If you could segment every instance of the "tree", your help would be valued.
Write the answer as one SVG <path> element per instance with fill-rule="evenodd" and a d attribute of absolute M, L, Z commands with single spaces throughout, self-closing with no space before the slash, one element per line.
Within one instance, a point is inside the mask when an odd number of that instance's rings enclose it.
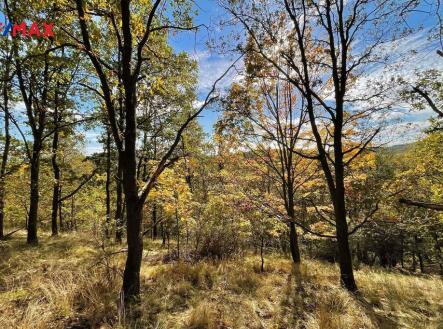
<path fill-rule="evenodd" d="M 3 239 L 4 235 L 4 223 L 5 193 L 6 195 L 5 186 L 5 182 L 7 171 L 8 161 L 11 142 L 10 123 L 10 103 L 9 103 L 11 91 L 11 82 L 12 78 L 11 73 L 11 48 L 8 43 L 5 49 L 2 50 L 2 67 L 3 67 L 1 88 L 2 90 L 2 99 L 1 108 L 4 114 L 4 142 L 1 160 L 0 173 L 0 239 Z"/>
<path fill-rule="evenodd" d="M 48 131 L 48 115 L 53 104 L 54 94 L 56 87 L 55 75 L 60 71 L 58 57 L 53 53 L 64 47 L 62 45 L 51 49 L 52 36 L 46 37 L 35 42 L 25 43 L 19 41 L 26 36 L 26 31 L 23 31 L 19 38 L 12 41 L 12 61 L 14 65 L 16 82 L 25 108 L 26 122 L 32 137 L 32 142 L 28 143 L 25 136 L 26 131 L 19 127 L 20 123 L 16 119 L 12 120 L 24 141 L 27 156 L 30 163 L 30 192 L 29 211 L 27 223 L 28 234 L 27 238 L 28 244 L 38 244 L 37 232 L 39 204 L 39 182 L 41 154 L 45 146 L 45 142 L 57 129 Z M 6 13 L 11 21 L 25 20 L 28 15 L 40 14 L 49 19 L 56 17 L 55 13 L 50 7 L 46 7 L 41 3 L 29 6 L 24 11 L 17 2 L 11 5 L 5 0 L 3 4 Z"/>
<path fill-rule="evenodd" d="M 152 81 L 150 62 L 155 55 L 156 44 L 164 47 L 166 42 L 165 33 L 168 29 L 183 30 L 193 30 L 189 13 L 189 3 L 185 1 L 178 3 L 172 2 L 170 8 L 176 21 L 169 21 L 170 15 L 163 15 L 163 11 L 169 9 L 166 1 L 158 0 L 150 3 L 122 0 L 117 3 L 108 5 L 98 2 L 87 7 L 84 1 L 76 0 L 76 10 L 80 31 L 80 37 L 72 36 L 78 46 L 88 57 L 93 66 L 100 88 L 97 92 L 104 101 L 107 112 L 108 121 L 117 150 L 122 172 L 122 184 L 125 197 L 128 252 L 124 272 L 122 293 L 124 302 L 127 307 L 139 299 L 140 285 L 140 269 L 143 246 L 142 211 L 144 203 L 160 174 L 174 162 L 174 152 L 186 128 L 198 115 L 205 108 L 215 100 L 214 96 L 215 86 L 206 98 L 202 106 L 194 110 L 191 105 L 193 100 L 188 98 L 186 107 L 179 107 L 184 113 L 181 123 L 177 125 L 172 142 L 149 174 L 145 179 L 142 188 L 137 183 L 137 133 L 139 129 L 137 111 L 142 106 L 140 94 L 143 90 L 141 81 Z M 110 38 L 103 40 L 97 35 L 94 27 L 99 19 L 101 30 Z M 119 88 L 117 93 L 112 86 L 116 81 Z M 106 54 L 112 54 L 116 56 L 110 59 Z M 122 116 L 119 121 L 119 103 Z M 169 53 L 169 59 L 174 59 L 173 54 Z"/>
<path fill-rule="evenodd" d="M 417 110 L 423 110 L 429 107 L 437 116 L 431 119 L 431 126 L 429 129 L 430 136 L 422 142 L 425 146 L 425 141 L 430 141 L 435 140 L 443 129 L 442 125 L 443 119 L 443 79 L 441 70 L 426 70 L 422 72 L 417 72 L 416 77 L 413 81 L 407 81 L 406 78 L 400 78 L 402 89 L 400 93 L 401 99 L 411 105 L 412 109 Z M 435 210 L 443 211 L 443 204 L 437 204 L 430 202 L 419 200 L 408 199 L 403 197 L 399 199 L 399 202 L 406 205 Z"/>
<path fill-rule="evenodd" d="M 164 216 L 173 220 L 175 223 L 177 238 L 177 250 L 176 248 L 177 259 L 180 259 L 180 255 L 181 247 L 180 240 L 182 228 L 181 227 L 183 222 L 187 230 L 191 226 L 193 209 L 192 195 L 190 188 L 185 179 L 185 175 L 180 174 L 180 162 L 174 167 L 177 169 L 166 169 L 159 178 L 154 194 L 153 192 L 151 197 L 157 201 L 154 204 L 162 207 Z M 187 235 L 186 247 L 188 247 L 189 234 Z M 153 222 L 152 225 L 158 224 Z"/>
<path fill-rule="evenodd" d="M 256 52 L 277 69 L 301 94 L 307 110 L 314 145 L 318 152 L 317 157 L 322 169 L 333 205 L 339 258 L 341 283 L 350 291 L 356 291 L 357 287 L 353 273 L 351 252 L 349 247 L 345 180 L 345 172 L 350 163 L 362 153 L 378 134 L 379 129 L 370 129 L 362 123 L 386 106 L 380 97 L 383 93 L 374 82 L 363 92 L 353 89 L 365 66 L 375 61 L 385 60 L 376 50 L 382 47 L 382 43 L 397 38 L 397 32 L 393 29 L 396 14 L 402 13 L 408 4 L 395 1 L 321 1 L 285 0 L 276 2 L 267 1 L 259 2 L 235 1 L 226 1 L 224 5 L 236 21 L 242 25 L 255 44 Z M 348 125 L 360 126 L 359 142 L 350 149 L 345 149 L 344 144 L 350 137 L 345 132 Z M 364 40 L 359 47 L 355 47 L 357 39 Z M 322 136 L 323 127 L 327 132 L 326 136 Z"/>
<path fill-rule="evenodd" d="M 66 55 L 63 48 L 53 65 L 57 67 L 57 71 L 54 74 L 55 86 L 51 103 L 53 106 L 52 115 L 52 119 L 48 125 L 49 130 L 52 135 L 51 152 L 52 152 L 51 161 L 53 171 L 54 179 L 52 199 L 51 224 L 52 235 L 56 236 L 62 227 L 58 227 L 57 221 L 61 195 L 61 172 L 58 160 L 59 147 L 61 134 L 72 134 L 72 127 L 76 122 L 73 117 L 72 108 L 74 103 L 71 99 L 70 94 L 75 95 L 72 91 L 78 69 L 78 54 L 73 53 Z"/>
<path fill-rule="evenodd" d="M 297 104 L 297 94 L 292 86 L 280 77 L 279 73 L 259 66 L 253 53 L 247 60 L 247 69 L 249 74 L 243 84 L 233 84 L 225 109 L 224 117 L 218 124 L 218 134 L 236 133 L 241 134 L 239 138 L 252 154 L 252 161 L 262 162 L 269 168 L 264 172 L 276 187 L 281 198 L 288 218 L 290 248 L 292 258 L 295 264 L 300 263 L 300 254 L 296 226 L 301 221 L 296 218 L 296 205 L 301 200 L 296 200 L 296 194 L 306 181 L 312 179 L 312 173 L 308 173 L 312 162 L 298 155 L 303 142 L 303 126 L 306 122 L 306 114 L 303 104 Z"/>
<path fill-rule="evenodd" d="M 28 231 L 27 240 L 29 244 L 38 244 L 37 228 L 39 201 L 39 185 L 40 163 L 40 158 L 43 147 L 44 133 L 46 127 L 47 119 L 48 94 L 50 70 L 48 54 L 45 54 L 41 60 L 41 64 L 33 67 L 31 65 L 25 66 L 19 55 L 17 47 L 15 47 L 14 53 L 17 75 L 22 99 L 25 105 L 28 122 L 32 132 L 32 149 L 26 144 L 27 153 L 30 163 L 30 191 L 29 214 L 27 224 Z M 43 76 L 42 80 L 36 79 Z"/>

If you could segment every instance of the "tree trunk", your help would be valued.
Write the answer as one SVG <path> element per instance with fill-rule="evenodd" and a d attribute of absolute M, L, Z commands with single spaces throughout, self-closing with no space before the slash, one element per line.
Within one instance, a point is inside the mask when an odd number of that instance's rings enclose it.
<path fill-rule="evenodd" d="M 163 248 L 166 244 L 166 234 L 164 225 L 162 222 L 161 226 L 162 240 L 162 246 Z"/>
<path fill-rule="evenodd" d="M 290 248 L 292 259 L 295 264 L 300 264 L 301 260 L 298 242 L 298 238 L 295 223 L 294 197 L 294 190 L 290 175 L 290 168 L 288 168 L 287 173 L 289 177 L 288 182 L 283 184 L 288 186 L 287 193 L 287 211 L 288 217 L 292 220 L 289 224 L 290 232 L 289 231 Z"/>
<path fill-rule="evenodd" d="M 106 202 L 105 200 L 106 206 L 106 213 L 105 232 L 105 236 L 107 240 L 110 236 L 109 231 L 110 222 L 111 208 L 110 204 L 111 202 L 110 190 L 111 178 L 111 149 L 110 151 L 111 145 L 111 138 L 110 133 L 108 128 L 106 139 L 106 180 L 105 184 L 106 198 Z"/>
<path fill-rule="evenodd" d="M 263 274 L 264 270 L 264 235 L 262 235 L 261 240 L 260 248 L 261 264 L 261 271 Z"/>
<path fill-rule="evenodd" d="M 380 266 L 385 268 L 388 267 L 389 264 L 387 252 L 385 248 L 383 247 L 382 246 L 379 250 L 379 252 Z"/>
<path fill-rule="evenodd" d="M 404 268 L 404 238 L 402 234 L 400 240 L 401 245 L 400 252 L 400 257 L 401 267 Z"/>
<path fill-rule="evenodd" d="M 295 264 L 299 264 L 301 261 L 299 248 L 296 228 L 294 222 L 290 222 L 289 224 L 290 230 L 290 248 L 291 254 L 293 261 Z"/>
<path fill-rule="evenodd" d="M 420 268 L 421 273 L 425 273 L 424 263 L 422 254 L 419 251 L 418 256 Z"/>
<path fill-rule="evenodd" d="M 37 229 L 38 214 L 39 200 L 39 180 L 40 158 L 40 154 L 41 148 L 38 142 L 40 139 L 38 136 L 34 142 L 32 157 L 31 160 L 31 167 L 30 190 L 30 202 L 28 220 L 28 225 L 27 244 L 38 244 Z"/>
<path fill-rule="evenodd" d="M 58 204 L 59 210 L 58 208 L 59 222 L 59 230 L 62 231 L 64 227 L 63 218 L 62 207 L 63 209 L 63 202 L 59 202 Z M 62 194 L 62 188 L 60 185 L 59 192 L 60 197 Z"/>
<path fill-rule="evenodd" d="M 345 196 L 343 168 L 342 166 L 336 169 L 336 190 L 334 207 L 336 222 L 336 230 L 340 271 L 340 278 L 341 282 L 346 289 L 352 292 L 357 291 L 357 286 L 355 282 L 352 265 L 352 257 L 349 245 L 348 234 L 348 227 L 346 217 Z"/>
<path fill-rule="evenodd" d="M 337 72 L 334 72 L 334 77 L 336 109 L 336 117 L 334 131 L 334 152 L 335 190 L 331 190 L 331 185 L 330 188 L 333 204 L 336 224 L 336 232 L 338 248 L 340 268 L 340 277 L 342 285 L 349 291 L 354 292 L 358 290 L 354 277 L 352 263 L 352 257 L 349 245 L 349 240 L 347 218 L 345 195 L 344 174 L 344 160 L 342 140 L 343 136 L 343 127 L 344 117 L 343 113 L 344 95 L 343 90 L 341 90 L 338 81 Z"/>
<path fill-rule="evenodd" d="M 3 102 L 4 118 L 5 138 L 5 142 L 2 157 L 2 161 L 0 171 L 0 239 L 3 239 L 4 235 L 4 212 L 5 200 L 4 202 L 5 194 L 5 179 L 6 169 L 9 153 L 11 139 L 9 125 L 10 121 L 9 114 L 8 102 L 9 98 L 8 89 L 8 82 L 4 80 L 3 85 Z M 5 78 L 9 78 L 9 61 L 6 66 L 5 73 Z"/>
<path fill-rule="evenodd" d="M 124 213 L 123 208 L 123 204 L 122 177 L 122 173 L 121 162 L 119 159 L 118 164 L 116 182 L 116 206 L 115 217 L 116 233 L 115 231 L 116 237 L 116 242 L 118 243 L 122 243 L 123 227 L 123 215 Z"/>
<path fill-rule="evenodd" d="M 124 272 L 122 291 L 123 290 L 125 306 L 128 310 L 131 310 L 130 304 L 139 302 L 140 296 L 140 271 L 143 247 L 142 224 L 142 211 L 144 200 L 140 200 L 138 193 L 137 170 L 136 141 L 136 133 L 137 129 L 136 120 L 136 82 L 132 81 L 130 64 L 131 56 L 131 44 L 132 40 L 125 40 L 126 44 L 123 51 L 123 78 L 125 90 L 125 118 L 126 128 L 124 132 L 124 141 L 125 149 L 118 155 L 122 158 L 123 180 L 123 184 L 126 206 L 126 220 L 128 251 L 126 264 Z M 123 16 L 129 16 L 129 3 L 126 3 L 126 7 L 122 5 Z"/>
<path fill-rule="evenodd" d="M 51 160 L 53 171 L 54 178 L 53 189 L 52 201 L 51 224 L 52 236 L 58 235 L 57 215 L 58 215 L 59 204 L 60 194 L 59 196 L 60 188 L 60 169 L 57 160 L 57 155 L 59 138 L 58 123 L 59 120 L 58 115 L 58 109 L 56 105 L 54 111 L 54 116 L 55 130 L 53 135 L 52 148 L 52 155 Z"/>
<path fill-rule="evenodd" d="M 141 220 L 142 216 L 141 211 L 141 207 L 136 207 L 136 202 L 131 202 L 134 200 L 127 199 L 126 207 L 127 217 L 127 235 L 128 251 L 123 280 L 123 290 L 125 305 L 129 304 L 139 299 L 140 287 L 140 271 L 142 255 L 143 245 L 141 226 Z"/>
<path fill-rule="evenodd" d="M 423 257 L 419 247 L 419 239 L 417 235 L 414 235 L 414 253 L 416 254 L 419 261 L 419 264 L 421 273 L 424 273 L 424 266 Z"/>
<path fill-rule="evenodd" d="M 342 283 L 346 289 L 353 292 L 357 290 L 357 288 L 354 277 L 353 273 L 352 262 L 352 258 L 349 246 L 347 227 L 346 219 L 345 215 L 338 212 L 336 234 L 337 232 L 337 239 L 339 256 L 340 270 L 340 278 Z"/>
<path fill-rule="evenodd" d="M 180 234 L 179 219 L 178 212 L 176 208 L 175 213 L 176 220 L 177 236 L 177 258 L 179 261 L 180 257 Z M 176 206 L 177 208 L 177 205 Z"/>

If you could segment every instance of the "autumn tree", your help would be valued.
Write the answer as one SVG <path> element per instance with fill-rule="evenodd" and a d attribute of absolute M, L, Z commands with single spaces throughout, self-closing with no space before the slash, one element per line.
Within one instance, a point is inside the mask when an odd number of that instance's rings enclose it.
<path fill-rule="evenodd" d="M 122 170 L 122 182 L 125 198 L 128 251 L 124 274 L 122 293 L 126 307 L 138 299 L 140 290 L 140 270 L 143 245 L 142 232 L 142 210 L 145 201 L 160 174 L 174 162 L 174 153 L 183 133 L 189 124 L 206 107 L 214 101 L 214 86 L 201 107 L 194 109 L 192 105 L 193 99 L 188 98 L 186 104 L 176 104 L 175 110 L 183 111 L 181 120 L 174 130 L 171 142 L 147 176 L 143 178 L 141 187 L 137 179 L 138 152 L 137 141 L 140 121 L 138 113 L 147 104 L 143 102 L 142 93 L 147 92 L 155 82 L 152 78 L 152 60 L 160 46 L 166 47 L 167 42 L 166 38 L 168 30 L 194 30 L 190 13 L 190 2 L 184 1 L 179 3 L 159 0 L 151 2 L 132 2 L 124 0 L 111 4 L 98 1 L 87 4 L 81 0 L 77 0 L 75 4 L 80 35 L 71 35 L 73 41 L 89 58 L 99 83 L 97 91 L 105 104 L 108 121 L 119 156 L 119 160 Z M 178 58 L 172 51 L 165 55 L 172 62 Z M 103 40 L 102 35 L 108 36 Z M 100 24 L 100 29 L 95 28 Z"/>
<path fill-rule="evenodd" d="M 268 175 L 273 187 L 276 187 L 283 203 L 288 220 L 290 248 L 294 263 L 300 263 L 300 254 L 296 226 L 301 220 L 297 219 L 296 207 L 301 205 L 296 195 L 304 183 L 312 178 L 314 172 L 310 169 L 312 162 L 298 154 L 305 143 L 302 131 L 306 122 L 306 114 L 304 103 L 298 102 L 297 98 L 300 96 L 295 88 L 282 77 L 279 72 L 263 63 L 252 49 L 248 49 L 246 58 L 247 76 L 242 84 L 237 83 L 233 84 L 225 106 L 223 119 L 218 123 L 218 132 L 226 137 L 230 134 L 237 134 L 239 139 L 252 155 L 252 161 L 264 163 L 268 168 L 263 174 Z M 253 43 L 249 42 L 248 47 L 254 47 Z"/>
<path fill-rule="evenodd" d="M 22 98 L 25 105 L 27 119 L 32 133 L 32 143 L 25 142 L 27 153 L 30 163 L 30 169 L 31 173 L 30 180 L 30 193 L 29 214 L 27 223 L 28 233 L 27 241 L 31 244 L 38 243 L 37 231 L 39 200 L 39 186 L 40 158 L 44 143 L 45 131 L 47 121 L 49 78 L 50 74 L 49 54 L 39 57 L 40 63 L 36 66 L 36 60 L 32 63 L 25 63 L 19 56 L 18 50 L 16 47 L 14 54 L 18 82 Z M 38 77 L 44 77 L 41 81 Z"/>
<path fill-rule="evenodd" d="M 52 135 L 51 148 L 51 163 L 53 171 L 54 179 L 52 199 L 51 224 L 51 230 L 53 236 L 57 235 L 59 231 L 58 218 L 59 210 L 62 196 L 61 189 L 61 169 L 58 160 L 60 149 L 60 139 L 74 134 L 73 128 L 80 123 L 90 121 L 95 118 L 84 115 L 76 114 L 73 98 L 75 95 L 74 88 L 77 82 L 79 69 L 79 64 L 78 53 L 68 51 L 62 48 L 54 53 L 54 61 L 53 66 L 57 68 L 53 75 L 54 83 L 50 101 L 52 109 L 48 124 L 48 135 Z"/>
<path fill-rule="evenodd" d="M 349 164 L 359 156 L 373 140 L 379 131 L 378 127 L 373 130 L 363 123 L 374 114 L 387 106 L 380 98 L 382 91 L 373 81 L 368 85 L 364 84 L 365 91 L 359 90 L 357 82 L 365 67 L 374 62 L 385 60 L 377 50 L 386 42 L 396 38 L 398 30 L 393 28 L 407 4 L 395 1 L 324 1 L 284 0 L 276 2 L 264 1 L 260 2 L 234 1 L 224 1 L 224 6 L 244 29 L 255 44 L 256 51 L 286 78 L 301 94 L 307 110 L 314 145 L 318 152 L 317 156 L 327 183 L 334 212 L 341 278 L 342 283 L 349 291 L 356 291 L 357 287 L 353 273 L 351 252 L 349 247 L 345 179 L 345 173 Z M 345 132 L 348 125 L 360 126 L 358 136 L 349 136 Z M 351 139 L 360 141 L 350 149 L 345 149 L 344 144 Z M 328 131 L 326 137 L 321 134 L 323 127 Z M 358 39 L 359 47 L 355 47 Z"/>
<path fill-rule="evenodd" d="M 429 129 L 430 135 L 427 139 L 435 138 L 439 136 L 438 132 L 443 130 L 442 124 L 443 120 L 443 79 L 442 72 L 437 69 L 431 69 L 420 72 L 416 72 L 414 78 L 401 77 L 399 80 L 401 85 L 400 97 L 400 101 L 403 101 L 410 105 L 413 110 L 418 111 L 422 111 L 426 109 L 431 109 L 435 116 L 431 117 L 431 125 Z M 433 210 L 443 211 L 443 204 L 433 203 L 426 200 L 420 200 L 402 197 L 399 201 L 404 204 Z M 431 175 L 430 180 L 434 179 Z M 434 132 L 437 134 L 432 134 Z"/>
<path fill-rule="evenodd" d="M 1 160 L 0 173 L 0 239 L 3 239 L 4 235 L 4 218 L 5 186 L 5 181 L 7 172 L 9 155 L 11 142 L 11 117 L 10 110 L 11 88 L 12 72 L 11 68 L 12 50 L 11 45 L 7 43 L 5 48 L 1 50 L 2 68 L 3 68 L 1 84 L 2 96 L 1 108 L 3 113 L 4 127 L 4 140 Z"/>

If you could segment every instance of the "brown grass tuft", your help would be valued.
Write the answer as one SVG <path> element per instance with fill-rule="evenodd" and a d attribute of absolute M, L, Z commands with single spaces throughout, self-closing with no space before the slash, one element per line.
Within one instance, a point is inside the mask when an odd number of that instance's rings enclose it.
<path fill-rule="evenodd" d="M 346 329 L 363 328 L 443 328 L 443 280 L 435 276 L 413 276 L 362 267 L 355 274 L 361 292 L 355 296 L 342 289 L 338 283 L 338 269 L 335 265 L 307 259 L 296 269 L 290 260 L 277 254 L 266 257 L 264 272 L 259 271 L 260 258 L 254 256 L 217 262 L 206 261 L 193 264 L 182 262 L 165 264 L 161 262 L 163 250 L 159 244 L 147 242 L 147 251 L 142 270 L 142 303 L 140 307 L 141 318 L 132 323 L 119 318 L 117 310 L 117 299 L 121 283 L 120 272 L 124 264 L 124 253 L 104 258 L 104 252 L 96 242 L 80 234 L 65 235 L 57 238 L 42 237 L 39 247 L 28 247 L 25 243 L 25 236 L 17 234 L 12 240 L 1 243 L 0 274 L 0 328 L 17 328 L 24 329 L 84 327 L 99 328 L 163 328 L 168 329 L 191 328 L 278 328 L 285 329 L 308 328 Z M 106 252 L 118 250 L 121 246 L 106 247 Z"/>

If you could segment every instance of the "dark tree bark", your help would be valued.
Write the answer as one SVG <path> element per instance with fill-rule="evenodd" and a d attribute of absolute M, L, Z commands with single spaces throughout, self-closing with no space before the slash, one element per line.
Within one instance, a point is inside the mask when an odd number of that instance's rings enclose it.
<path fill-rule="evenodd" d="M 116 240 L 117 244 L 122 242 L 123 232 L 123 201 L 122 178 L 122 170 L 120 162 L 120 160 L 118 160 L 117 174 L 116 179 L 116 204 L 115 217 L 116 233 L 115 231 L 116 236 Z"/>
<path fill-rule="evenodd" d="M 110 236 L 109 229 L 110 225 L 111 207 L 111 193 L 110 189 L 111 181 L 111 138 L 109 130 L 107 130 L 106 141 L 106 180 L 105 184 L 106 198 L 105 202 L 106 212 L 105 233 L 105 237 L 108 239 Z"/>
<path fill-rule="evenodd" d="M 128 251 L 124 273 L 123 280 L 123 291 L 125 301 L 130 304 L 139 299 L 140 285 L 140 271 L 143 246 L 143 240 L 141 234 L 141 221 L 142 217 L 141 208 L 137 206 L 137 202 L 131 201 L 131 196 L 125 193 L 126 197 L 127 231 L 127 235 Z"/>
<path fill-rule="evenodd" d="M 264 234 L 262 234 L 261 238 L 260 249 L 261 265 L 261 271 L 263 274 L 264 270 Z"/>
<path fill-rule="evenodd" d="M 130 303 L 139 299 L 140 285 L 140 270 L 143 245 L 142 226 L 142 209 L 144 200 L 140 199 L 138 194 L 137 173 L 136 134 L 137 130 L 136 115 L 136 84 L 132 71 L 133 39 L 130 24 L 130 4 L 129 0 L 121 0 L 121 6 L 123 37 L 122 60 L 122 78 L 124 89 L 125 126 L 124 135 L 124 158 L 122 163 L 123 171 L 123 187 L 125 195 L 127 216 L 126 219 L 128 250 L 128 254 L 123 279 L 123 289 L 124 299 L 126 303 Z"/>
<path fill-rule="evenodd" d="M 425 273 L 424 263 L 422 254 L 421 253 L 420 251 L 417 255 L 418 255 L 419 262 L 420 268 L 421 273 Z"/>
<path fill-rule="evenodd" d="M 343 176 L 344 168 L 342 158 L 341 138 L 342 138 L 340 131 L 339 143 L 333 142 L 336 146 L 336 156 L 335 179 L 336 193 L 334 197 L 334 210 L 336 222 L 336 231 L 339 256 L 340 275 L 342 284 L 350 291 L 356 291 L 357 289 L 353 273 L 352 261 L 352 257 L 349 245 L 348 232 L 348 227 L 346 217 L 345 192 L 344 183 L 344 174 Z M 336 144 L 340 145 L 338 148 Z"/>
<path fill-rule="evenodd" d="M 58 231 L 57 218 L 59 206 L 60 190 L 60 168 L 58 164 L 57 157 L 58 148 L 59 142 L 59 122 L 60 118 L 58 104 L 58 93 L 57 91 L 55 97 L 54 116 L 54 131 L 52 145 L 52 155 L 51 160 L 53 171 L 54 179 L 53 188 L 52 203 L 51 220 L 51 224 L 52 236 L 58 235 Z"/>
<path fill-rule="evenodd" d="M 63 212 L 62 213 L 63 207 L 63 201 L 60 201 L 58 204 L 59 225 L 59 230 L 63 231 L 62 230 L 64 229 Z M 59 194 L 60 196 L 62 193 L 62 188 L 60 185 Z"/>
<path fill-rule="evenodd" d="M 30 200 L 28 220 L 28 229 L 27 242 L 30 244 L 38 244 L 37 227 L 38 218 L 39 198 L 39 184 L 40 162 L 41 146 L 39 142 L 40 138 L 37 134 L 35 137 L 31 161 L 30 166 L 31 166 L 30 181 Z"/>
<path fill-rule="evenodd" d="M 166 244 L 166 233 L 164 223 L 161 223 L 161 227 L 162 241 L 162 246 L 163 248 Z"/>
<path fill-rule="evenodd" d="M 400 250 L 400 259 L 401 267 L 404 268 L 404 239 L 403 235 L 401 235 L 400 240 L 400 245 L 401 243 Z"/>
<path fill-rule="evenodd" d="M 297 234 L 295 225 L 292 221 L 289 225 L 290 227 L 290 246 L 291 254 L 293 261 L 295 264 L 299 264 L 301 261 L 300 253 L 299 249 L 298 242 Z"/>
<path fill-rule="evenodd" d="M 423 256 L 419 245 L 421 241 L 420 240 L 417 235 L 414 235 L 414 253 L 417 257 L 419 261 L 420 271 L 422 273 L 426 272 L 425 271 L 424 266 Z M 415 258 L 414 256 L 414 260 L 415 262 Z M 413 266 L 416 267 L 416 266 L 417 265 Z"/>
<path fill-rule="evenodd" d="M 402 198 L 398 201 L 401 203 L 410 206 L 415 206 L 421 208 L 430 209 L 432 210 L 443 211 L 443 205 L 441 204 L 429 203 L 431 202 L 416 201 Z"/>
<path fill-rule="evenodd" d="M 289 224 L 290 231 L 289 235 L 291 256 L 292 256 L 293 262 L 298 265 L 301 261 L 300 253 L 299 249 L 297 232 L 296 230 L 296 226 L 294 222 L 295 216 L 294 210 L 293 197 L 292 198 L 289 194 L 289 208 L 287 209 L 289 218 L 292 219 L 290 223 Z"/>
<path fill-rule="evenodd" d="M 10 85 L 9 81 L 10 69 L 10 62 L 9 57 L 6 62 L 3 80 L 2 92 L 3 100 L 2 108 L 4 113 L 4 134 L 5 141 L 2 156 L 2 160 L 0 170 L 0 239 L 4 239 L 4 224 L 5 190 L 5 181 L 6 171 L 9 154 L 11 139 L 9 123 L 10 125 L 9 98 L 9 91 Z"/>

